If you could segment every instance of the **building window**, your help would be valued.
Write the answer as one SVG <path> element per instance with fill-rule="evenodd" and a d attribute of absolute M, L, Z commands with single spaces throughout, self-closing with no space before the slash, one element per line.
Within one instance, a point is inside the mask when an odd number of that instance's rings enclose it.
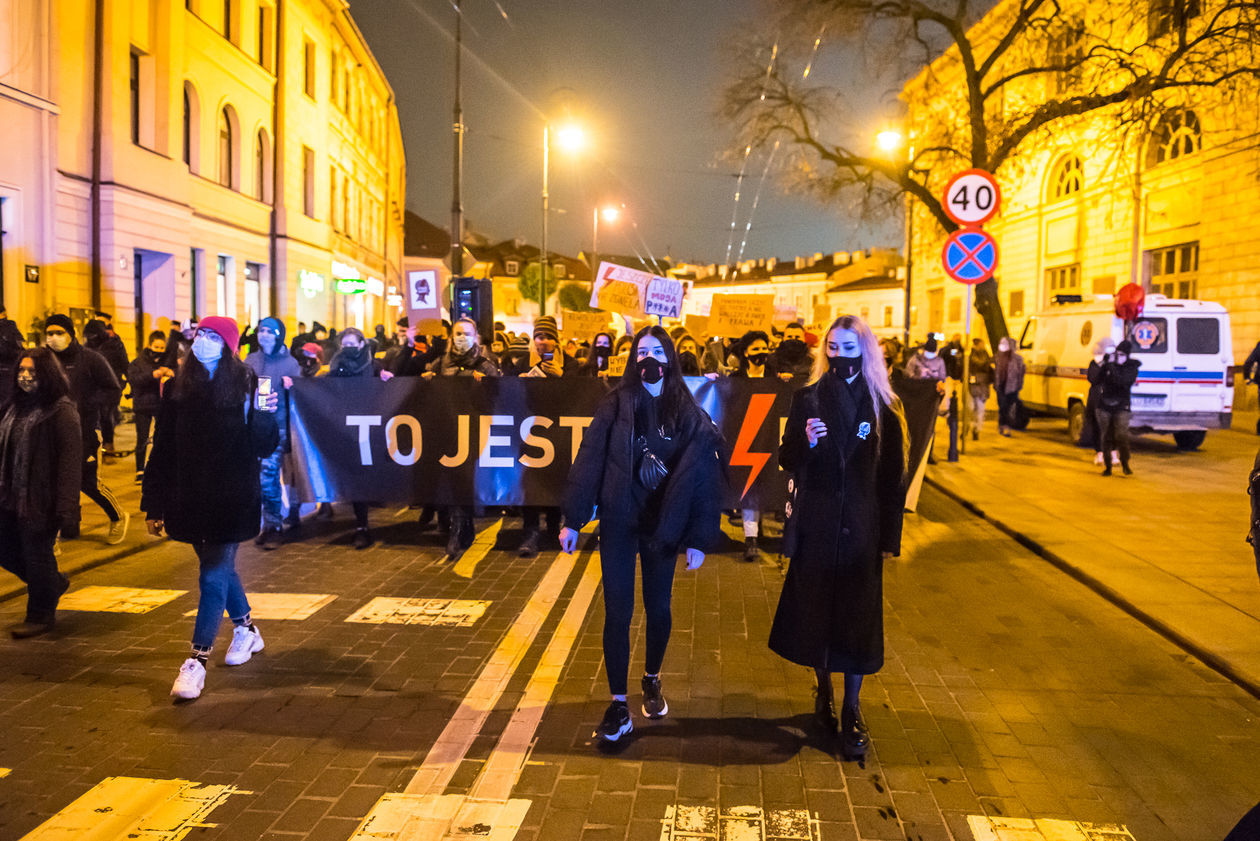
<path fill-rule="evenodd" d="M 313 41 L 309 39 L 304 39 L 303 64 L 304 93 L 308 97 L 315 99 L 315 45 Z"/>
<path fill-rule="evenodd" d="M 302 151 L 303 203 L 303 213 L 310 218 L 315 218 L 315 187 L 314 183 L 315 163 L 315 154 L 313 149 L 303 146 Z"/>
<path fill-rule="evenodd" d="M 1084 24 L 1080 21 L 1065 21 L 1050 35 L 1048 47 L 1048 66 L 1055 69 L 1050 76 L 1050 85 L 1053 93 L 1061 93 L 1070 90 L 1078 85 L 1081 75 L 1081 65 L 1086 57 Z"/>
<path fill-rule="evenodd" d="M 1200 0 L 1151 0 L 1148 10 L 1148 28 L 1152 39 L 1160 37 L 1170 32 L 1183 30 L 1188 21 L 1198 17 L 1201 11 Z"/>
<path fill-rule="evenodd" d="M 1048 199 L 1052 201 L 1060 200 L 1081 192 L 1083 185 L 1083 173 L 1081 159 L 1073 153 L 1062 158 L 1052 173 Z"/>
<path fill-rule="evenodd" d="M 1148 157 L 1148 166 L 1152 166 L 1193 154 L 1201 149 L 1201 133 L 1200 126 L 1196 113 L 1187 109 L 1181 109 L 1169 113 L 1163 116 L 1151 141 Z"/>
<path fill-rule="evenodd" d="M 231 41 L 232 38 L 232 26 L 233 20 L 232 11 L 232 0 L 223 0 L 223 31 L 224 37 Z"/>
<path fill-rule="evenodd" d="M 192 132 L 191 107 L 189 94 L 186 86 L 183 92 L 182 130 L 183 160 L 191 169 L 191 136 Z"/>
<path fill-rule="evenodd" d="M 1052 268 L 1046 270 L 1046 282 L 1050 296 L 1061 294 L 1077 294 L 1081 292 L 1080 277 L 1080 266 L 1078 262 L 1074 264 Z"/>
<path fill-rule="evenodd" d="M 884 306 L 884 316 L 883 327 L 893 327 L 893 318 L 894 308 L 891 306 Z"/>
<path fill-rule="evenodd" d="M 564 263 L 555 263 L 553 266 L 553 274 L 558 279 L 564 279 L 566 276 L 566 267 Z"/>
<path fill-rule="evenodd" d="M 270 141 L 265 129 L 259 129 L 256 138 L 255 161 L 255 195 L 258 200 L 265 202 L 269 200 L 270 194 Z"/>
<path fill-rule="evenodd" d="M 1018 317 L 1024 315 L 1024 293 L 1022 289 L 1017 291 L 1012 291 L 1009 296 L 1008 314 L 1013 317 Z"/>
<path fill-rule="evenodd" d="M 343 176 L 341 189 L 342 207 L 341 213 L 342 229 L 349 237 L 352 234 L 351 229 L 351 191 L 352 183 L 348 178 Z"/>
<path fill-rule="evenodd" d="M 505 271 L 508 276 L 518 276 L 520 268 L 518 261 L 512 260 L 505 262 Z"/>
<path fill-rule="evenodd" d="M 1149 292 L 1156 294 L 1163 294 L 1170 298 L 1193 299 L 1197 297 L 1197 278 L 1199 259 L 1199 243 L 1193 242 L 1150 251 L 1147 255 L 1149 270 Z"/>
<path fill-rule="evenodd" d="M 264 3 L 260 3 L 258 10 L 257 57 L 260 65 L 269 72 L 274 70 L 274 56 L 273 52 L 274 34 L 273 30 L 274 8 Z"/>
<path fill-rule="evenodd" d="M 949 300 L 948 311 L 948 321 L 952 323 L 961 321 L 962 317 L 962 303 L 961 299 L 956 297 Z"/>
<path fill-rule="evenodd" d="M 234 115 L 230 106 L 225 106 L 221 111 L 219 117 L 219 150 L 218 183 L 229 188 L 233 188 L 235 183 L 235 160 Z"/>
<path fill-rule="evenodd" d="M 227 297 L 229 272 L 228 257 L 224 255 L 217 255 L 216 291 L 216 315 L 223 315 L 227 314 Z"/>
<path fill-rule="evenodd" d="M 337 186 L 338 182 L 337 173 L 337 169 L 335 165 L 330 165 L 330 209 L 329 222 L 334 230 L 340 230 L 340 221 L 338 218 Z"/>
<path fill-rule="evenodd" d="M 139 53 L 132 49 L 129 58 L 130 132 L 132 144 L 140 145 L 141 83 L 140 74 L 141 70 Z"/>
<path fill-rule="evenodd" d="M 184 111 L 183 119 L 184 159 L 191 173 L 196 174 L 201 171 L 200 144 L 201 135 L 199 97 L 191 82 L 186 80 L 183 87 Z"/>
<path fill-rule="evenodd" d="M 340 64 L 337 49 L 334 47 L 330 53 L 330 102 L 335 107 L 340 107 L 339 86 L 338 82 L 339 80 Z"/>

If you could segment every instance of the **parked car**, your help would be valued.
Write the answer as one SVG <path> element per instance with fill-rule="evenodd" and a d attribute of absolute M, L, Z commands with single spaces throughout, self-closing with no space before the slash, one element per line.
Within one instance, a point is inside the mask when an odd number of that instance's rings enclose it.
<path fill-rule="evenodd" d="M 1231 318 L 1223 306 L 1212 302 L 1168 298 L 1155 294 L 1147 296 L 1141 316 L 1127 324 L 1115 314 L 1113 296 L 1057 296 L 1055 304 L 1029 319 L 1019 341 L 1028 367 L 1022 397 L 1029 411 L 1067 418 L 1071 438 L 1079 443 L 1089 385 L 1086 375 L 1096 342 L 1107 336 L 1117 343 L 1127 338 L 1133 347 L 1133 357 L 1142 364 L 1132 392 L 1132 431 L 1144 433 L 1171 433 L 1180 449 L 1193 450 L 1203 442 L 1208 430 L 1230 427 L 1233 399 Z"/>

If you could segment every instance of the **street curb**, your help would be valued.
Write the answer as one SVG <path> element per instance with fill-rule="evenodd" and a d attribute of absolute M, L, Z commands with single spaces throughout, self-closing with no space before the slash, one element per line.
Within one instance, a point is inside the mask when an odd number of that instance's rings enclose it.
<path fill-rule="evenodd" d="M 103 557 L 87 560 L 66 566 L 57 565 L 60 571 L 67 576 L 96 568 L 112 562 L 124 559 L 164 544 L 168 541 L 162 540 L 136 544 Z M 0 604 L 27 593 L 27 588 L 22 585 L 6 589 L 0 589 Z"/>
<path fill-rule="evenodd" d="M 1165 638 L 1256 698 L 1260 700 L 1260 683 L 1238 672 L 1229 661 L 1202 646 L 1136 605 L 1122 594 L 1039 543 L 986 512 L 982 508 L 934 480 L 925 476 L 924 482 L 978 517 L 991 524 L 1025 548 L 1062 571 Z"/>

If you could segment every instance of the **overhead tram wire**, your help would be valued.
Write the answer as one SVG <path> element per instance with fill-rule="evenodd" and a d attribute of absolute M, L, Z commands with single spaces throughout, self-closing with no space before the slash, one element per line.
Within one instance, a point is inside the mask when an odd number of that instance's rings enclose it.
<path fill-rule="evenodd" d="M 777 140 L 768 158 L 756 191 L 745 229 L 744 235 L 742 239 L 736 264 L 742 262 L 743 256 L 764 185 L 780 145 Z"/>
<path fill-rule="evenodd" d="M 736 184 L 731 221 L 729 230 L 725 264 L 731 266 L 731 255 L 733 248 L 738 219 L 739 206 L 741 199 L 742 187 L 746 172 L 747 166 L 752 150 L 752 143 L 745 146 L 744 154 Z M 779 49 L 777 39 L 772 48 L 770 59 L 768 63 L 759 100 L 764 101 Z"/>

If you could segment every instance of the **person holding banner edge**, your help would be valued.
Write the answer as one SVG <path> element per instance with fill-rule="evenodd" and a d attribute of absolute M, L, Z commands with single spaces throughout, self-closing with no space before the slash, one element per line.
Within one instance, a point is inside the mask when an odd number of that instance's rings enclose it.
<path fill-rule="evenodd" d="M 643 599 L 646 615 L 646 647 L 642 713 L 653 720 L 665 717 L 669 708 L 661 690 L 660 673 L 671 630 L 671 596 L 677 555 L 685 547 L 688 569 L 699 569 L 707 551 L 720 537 L 720 508 L 724 478 L 719 454 L 724 448 L 721 434 L 687 389 L 676 350 L 666 330 L 656 325 L 642 328 L 634 339 L 625 376 L 600 404 L 582 442 L 569 475 L 564 507 L 565 524 L 559 538 L 565 552 L 575 552 L 579 531 L 598 509 L 605 612 L 603 639 L 604 660 L 612 700 L 595 733 L 604 743 L 614 743 L 634 730 L 627 699 L 631 623 L 634 603 L 636 555 L 641 567 Z"/>
<path fill-rule="evenodd" d="M 903 409 L 893 392 L 880 348 L 869 327 L 857 316 L 841 316 L 829 326 L 809 384 L 794 394 L 779 454 L 780 467 L 793 474 L 796 494 L 785 531 L 785 552 L 791 559 L 769 638 L 769 647 L 787 660 L 814 669 L 817 681 L 815 717 L 828 737 L 840 736 L 845 759 L 862 758 L 869 748 L 869 735 L 860 711 L 859 694 L 864 676 L 881 670 L 884 657 L 882 580 L 883 560 L 899 554 L 904 506 L 908 436 Z M 831 674 L 844 673 L 844 696 L 839 723 L 836 718 Z"/>

